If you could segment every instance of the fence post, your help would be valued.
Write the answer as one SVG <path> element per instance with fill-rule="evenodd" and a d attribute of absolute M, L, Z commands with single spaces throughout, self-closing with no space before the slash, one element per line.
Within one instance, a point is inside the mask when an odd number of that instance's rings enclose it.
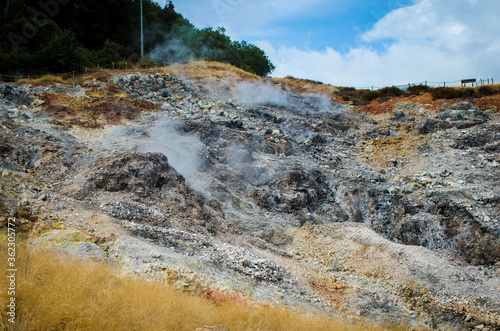
<path fill-rule="evenodd" d="M 128 62 L 124 62 L 126 63 L 126 68 L 128 71 Z"/>
<path fill-rule="evenodd" d="M 446 87 L 446 82 L 444 82 L 444 87 Z"/>
<path fill-rule="evenodd" d="M 75 71 L 73 71 L 73 80 L 75 77 Z"/>
<path fill-rule="evenodd" d="M 99 69 L 99 63 L 98 65 L 98 71 Z"/>
<path fill-rule="evenodd" d="M 492 84 L 494 84 L 494 81 L 492 77 Z M 1 78 L 1 74 L 0 76 Z"/>

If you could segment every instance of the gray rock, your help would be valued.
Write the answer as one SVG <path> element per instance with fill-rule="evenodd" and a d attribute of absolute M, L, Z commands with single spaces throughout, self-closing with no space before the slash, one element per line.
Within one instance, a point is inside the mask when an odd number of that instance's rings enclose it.
<path fill-rule="evenodd" d="M 2 83 L 0 86 L 0 97 L 13 103 L 19 105 L 29 106 L 34 99 L 21 88 L 15 87 L 7 83 Z"/>

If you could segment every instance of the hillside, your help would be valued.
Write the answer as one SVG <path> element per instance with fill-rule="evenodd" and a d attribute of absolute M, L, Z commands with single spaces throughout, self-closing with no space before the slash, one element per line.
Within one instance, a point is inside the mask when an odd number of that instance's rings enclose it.
<path fill-rule="evenodd" d="M 1 168 L 0 209 L 3 235 L 8 216 L 16 217 L 19 244 L 22 240 L 32 247 L 55 248 L 70 255 L 110 262 L 122 275 L 143 277 L 193 293 L 219 293 L 266 305 L 276 305 L 381 325 L 400 324 L 408 330 L 495 330 L 500 328 L 500 208 L 500 157 L 500 117 L 497 93 L 472 98 L 438 99 L 428 92 L 376 98 L 367 101 L 350 89 L 289 77 L 282 79 L 261 78 L 231 65 L 212 62 L 193 62 L 154 70 L 126 71 L 102 71 L 65 80 L 49 78 L 0 85 L 0 164 Z"/>

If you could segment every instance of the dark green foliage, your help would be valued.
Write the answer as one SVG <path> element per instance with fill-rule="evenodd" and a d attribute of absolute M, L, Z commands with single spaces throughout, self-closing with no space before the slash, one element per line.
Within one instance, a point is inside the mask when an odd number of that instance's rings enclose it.
<path fill-rule="evenodd" d="M 387 87 L 383 88 L 378 91 L 378 94 L 380 98 L 389 97 L 393 97 L 400 96 L 404 93 L 398 88 L 393 86 L 394 87 Z"/>
<path fill-rule="evenodd" d="M 120 45 L 114 42 L 107 40 L 104 45 L 102 49 L 97 53 L 97 57 L 101 63 L 101 64 L 106 65 L 115 62 L 119 62 L 122 58 L 120 54 Z"/>
<path fill-rule="evenodd" d="M 469 88 L 465 87 L 466 88 L 462 88 L 459 90 L 461 98 L 473 98 L 475 94 L 475 92 L 473 88 Z"/>
<path fill-rule="evenodd" d="M 367 101 L 371 101 L 379 97 L 379 92 L 377 91 L 372 91 L 365 93 L 361 98 L 362 100 Z"/>
<path fill-rule="evenodd" d="M 431 91 L 431 88 L 425 85 L 416 85 L 412 86 L 409 86 L 407 90 L 413 95 L 419 95 L 423 93 L 426 93 Z"/>
<path fill-rule="evenodd" d="M 9 0 L 9 6 L 1 12 L 0 31 L 0 73 L 33 73 L 56 72 L 77 70 L 85 66 L 107 65 L 127 60 L 136 63 L 141 59 L 136 55 L 140 53 L 140 0 L 70 0 L 63 5 L 47 0 L 40 2 L 56 4 L 48 9 L 43 9 L 38 0 Z M 144 24 L 144 39 L 145 53 L 151 57 L 143 60 L 162 63 L 183 62 L 193 59 L 202 59 L 226 62 L 262 76 L 268 75 L 275 68 L 262 50 L 248 43 L 231 41 L 222 27 L 216 30 L 209 28 L 199 30 L 180 14 L 176 12 L 171 0 L 163 9 L 153 0 L 143 0 Z M 27 27 L 31 29 L 27 35 Z"/>
<path fill-rule="evenodd" d="M 234 42 L 231 44 L 232 48 L 228 53 L 229 55 L 226 61 L 232 64 L 245 70 L 260 76 L 265 76 L 274 70 L 274 66 L 269 60 L 263 51 L 257 47 L 253 45 L 246 43 L 245 41 L 241 42 Z"/>
<path fill-rule="evenodd" d="M 70 30 L 65 29 L 55 32 L 50 40 L 42 48 L 39 53 L 38 60 L 42 66 L 42 67 L 51 72 L 66 71 L 70 71 L 80 67 L 82 63 L 82 58 L 81 54 L 78 50 L 78 45 L 76 35 Z"/>
<path fill-rule="evenodd" d="M 358 90 L 352 87 L 337 87 L 339 88 L 339 92 L 338 93 L 342 98 L 345 101 L 350 101 L 357 102 L 362 100 L 363 95 L 364 95 L 370 92 L 369 90 Z"/>
<path fill-rule="evenodd" d="M 490 86 L 481 86 L 477 88 L 476 93 L 478 97 L 489 96 L 495 94 L 495 90 Z"/>
<path fill-rule="evenodd" d="M 460 98 L 462 95 L 461 91 L 457 89 L 449 87 L 440 87 L 432 89 L 431 94 L 434 99 L 449 99 Z"/>

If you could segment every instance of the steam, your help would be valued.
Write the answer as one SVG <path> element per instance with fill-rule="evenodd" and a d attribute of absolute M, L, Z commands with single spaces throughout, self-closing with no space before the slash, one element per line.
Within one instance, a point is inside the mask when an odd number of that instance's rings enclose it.
<path fill-rule="evenodd" d="M 255 82 L 244 81 L 236 84 L 234 92 L 235 96 L 245 105 L 261 105 L 282 106 L 293 112 L 305 114 L 313 113 L 334 112 L 342 111 L 346 107 L 334 102 L 326 96 L 315 94 L 298 95 L 292 94 L 289 90 L 285 91 L 280 84 L 274 84 L 270 82 L 259 81 Z"/>
<path fill-rule="evenodd" d="M 160 62 L 164 62 L 169 64 L 178 63 L 183 63 L 191 61 L 196 58 L 195 53 L 188 47 L 185 44 L 182 40 L 178 39 L 172 39 L 167 42 L 163 44 L 158 45 L 149 53 L 149 57 L 156 61 Z"/>
<path fill-rule="evenodd" d="M 333 102 L 328 98 L 321 95 L 312 94 L 304 96 L 304 101 L 309 104 L 308 105 L 311 110 L 314 110 L 320 112 L 324 112 L 329 111 L 335 108 Z"/>
<path fill-rule="evenodd" d="M 193 188 L 199 191 L 204 191 L 206 179 L 202 175 L 200 171 L 203 164 L 201 156 L 203 151 L 203 145 L 196 135 L 182 131 L 183 122 L 180 120 L 175 120 L 163 115 L 156 122 L 153 127 L 144 127 L 126 126 L 124 125 L 111 127 L 103 130 L 102 135 L 98 138 L 98 142 L 103 148 L 118 151 L 147 152 L 161 153 L 167 156 L 169 164 L 186 179 L 187 183 Z"/>
<path fill-rule="evenodd" d="M 288 106 L 288 93 L 282 90 L 281 85 L 276 85 L 269 82 L 258 81 L 256 82 L 245 82 L 237 83 L 235 90 L 236 97 L 244 104 L 248 105 L 267 104 L 279 106 Z"/>
<path fill-rule="evenodd" d="M 157 122 L 153 128 L 149 132 L 149 137 L 141 141 L 138 147 L 138 152 L 150 152 L 161 153 L 167 156 L 170 165 L 178 172 L 185 177 L 189 184 L 196 184 L 199 178 L 199 170 L 202 164 L 201 160 L 202 144 L 195 135 L 183 132 L 181 128 L 182 123 L 166 117 L 162 117 Z"/>

